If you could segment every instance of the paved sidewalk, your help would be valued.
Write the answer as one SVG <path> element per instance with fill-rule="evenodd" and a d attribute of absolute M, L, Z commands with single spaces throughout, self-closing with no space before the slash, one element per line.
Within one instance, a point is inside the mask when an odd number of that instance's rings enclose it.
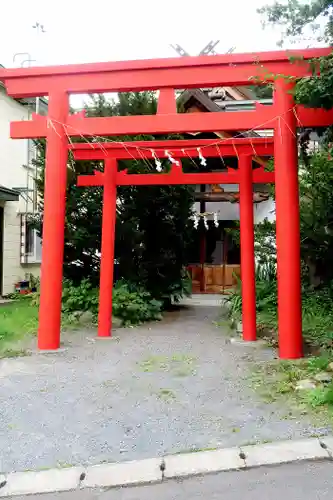
<path fill-rule="evenodd" d="M 86 490 L 65 493 L 23 497 L 14 497 L 18 500 L 27 500 L 31 499 L 42 500 L 145 500 L 149 498 L 161 500 L 193 500 L 198 499 L 221 500 L 238 500 L 242 499 L 251 500 L 331 500 L 333 488 L 333 462 L 320 462 L 306 463 L 296 463 L 275 467 L 264 467 L 245 471 L 225 472 L 214 475 L 208 475 L 182 480 L 172 480 L 159 484 L 140 487 L 112 489 L 108 491 Z"/>
<path fill-rule="evenodd" d="M 0 424 L 0 471 L 4 472 L 43 469 L 50 467 L 66 468 L 77 464 L 86 465 L 107 462 L 141 459 L 200 449 L 228 447 L 270 440 L 297 438 L 318 433 L 327 433 L 330 429 L 315 429 L 303 416 L 301 420 L 289 418 L 286 409 L 280 405 L 263 403 L 249 388 L 247 378 L 253 361 L 273 358 L 272 351 L 257 347 L 231 344 L 228 334 L 213 324 L 219 313 L 218 307 L 195 306 L 169 313 L 163 321 L 138 328 L 119 329 L 112 340 L 95 340 L 95 331 L 85 331 L 68 334 L 62 352 L 47 354 L 36 353 L 29 357 L 0 361 L 0 395 L 1 405 Z"/>

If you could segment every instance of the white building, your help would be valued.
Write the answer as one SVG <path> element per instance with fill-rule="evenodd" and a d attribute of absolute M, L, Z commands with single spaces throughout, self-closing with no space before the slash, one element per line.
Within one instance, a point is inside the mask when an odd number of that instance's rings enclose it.
<path fill-rule="evenodd" d="M 35 111 L 36 100 L 21 99 L 17 100 L 9 98 L 0 82 L 0 296 L 14 292 L 15 284 L 21 280 L 29 279 L 31 274 L 36 277 L 40 275 L 41 252 L 41 241 L 35 230 L 30 227 L 28 215 L 35 213 L 37 206 L 37 194 L 34 181 L 36 172 L 32 160 L 35 154 L 33 142 L 29 140 L 11 140 L 10 135 L 10 122 L 29 119 L 31 112 Z M 47 104 L 43 101 L 39 101 L 41 107 L 45 109 Z"/>

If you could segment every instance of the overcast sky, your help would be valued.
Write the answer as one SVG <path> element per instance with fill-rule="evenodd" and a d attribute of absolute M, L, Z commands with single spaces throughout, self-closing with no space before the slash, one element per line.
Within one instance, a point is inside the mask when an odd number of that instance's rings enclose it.
<path fill-rule="evenodd" d="M 210 0 L 205 1 L 193 0 L 58 0 L 10 0 L 1 5 L 0 32 L 0 64 L 9 67 L 21 66 L 28 56 L 17 53 L 29 53 L 34 65 L 46 65 L 165 57 L 178 57 L 169 44 L 179 43 L 190 55 L 196 55 L 212 40 L 221 40 L 215 50 L 219 53 L 224 53 L 231 48 L 236 52 L 256 52 L 276 49 L 281 30 L 271 28 L 263 29 L 257 8 L 274 0 Z M 82 107 L 82 96 L 71 96 L 71 103 L 76 107 Z M 44 26 L 45 34 L 32 27 L 37 22 Z M 309 42 L 302 41 L 301 44 L 291 45 L 287 43 L 286 47 L 305 47 Z"/>
<path fill-rule="evenodd" d="M 216 50 L 222 54 L 232 47 L 238 52 L 260 51 L 274 49 L 280 33 L 271 29 L 262 30 L 261 19 L 256 11 L 266 0 L 212 0 L 208 1 L 182 0 L 89 0 L 10 0 L 1 6 L 0 39 L 0 63 L 7 67 L 20 66 L 25 57 L 17 56 L 14 64 L 13 59 L 15 53 L 28 52 L 38 65 L 76 63 L 112 60 L 164 57 L 176 56 L 168 44 L 177 42 L 192 55 L 196 55 L 210 40 L 221 40 Z M 36 21 L 44 25 L 46 33 L 39 33 L 32 27 Z"/>

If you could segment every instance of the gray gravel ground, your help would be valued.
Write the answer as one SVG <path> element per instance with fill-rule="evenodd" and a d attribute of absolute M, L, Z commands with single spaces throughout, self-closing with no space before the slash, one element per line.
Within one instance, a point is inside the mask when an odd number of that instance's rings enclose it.
<path fill-rule="evenodd" d="M 112 340 L 94 340 L 95 332 L 77 332 L 65 337 L 65 351 L 47 354 L 35 353 L 29 357 L 0 361 L 0 471 L 24 470 L 137 459 L 184 451 L 247 444 L 254 441 L 285 439 L 311 435 L 315 429 L 305 420 L 285 419 L 286 409 L 263 403 L 249 388 L 246 380 L 252 360 L 267 359 L 274 355 L 268 350 L 231 344 L 227 333 L 212 324 L 219 312 L 219 308 L 196 306 L 169 313 L 162 322 L 136 328 L 119 329 Z"/>
<path fill-rule="evenodd" d="M 201 477 L 195 477 L 180 481 L 172 480 L 159 484 L 140 487 L 112 489 L 108 491 L 84 490 L 73 492 L 36 496 L 35 500 L 145 500 L 149 499 L 170 500 L 193 500 L 198 499 L 221 500 L 239 500 L 243 499 L 250 500 L 331 500 L 333 484 L 333 462 L 322 462 L 304 463 L 290 464 L 272 468 L 266 467 L 239 472 L 227 472 Z M 17 500 L 30 500 L 30 497 L 17 497 Z"/>

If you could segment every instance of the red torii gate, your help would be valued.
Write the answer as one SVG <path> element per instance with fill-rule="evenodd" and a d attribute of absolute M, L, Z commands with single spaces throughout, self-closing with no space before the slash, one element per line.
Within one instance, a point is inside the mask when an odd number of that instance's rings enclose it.
<path fill-rule="evenodd" d="M 104 172 L 95 171 L 93 175 L 82 175 L 78 177 L 78 186 L 103 186 L 102 240 L 99 302 L 98 336 L 105 337 L 110 336 L 112 324 L 112 297 L 114 258 L 116 203 L 117 186 L 126 185 L 140 185 L 219 184 L 240 184 L 240 223 L 243 309 L 243 339 L 249 341 L 256 340 L 256 313 L 253 214 L 253 194 L 252 183 L 274 183 L 274 172 L 266 172 L 262 166 L 252 171 L 252 157 L 271 157 L 274 152 L 273 138 L 257 138 L 233 139 L 223 141 L 201 140 L 179 140 L 147 141 L 116 143 L 82 143 L 72 144 L 75 160 L 95 160 L 104 161 Z M 188 157 L 198 157 L 201 153 L 205 158 L 235 156 L 239 157 L 239 170 L 228 168 L 227 172 L 183 173 L 181 165 L 171 164 L 170 173 L 128 174 L 126 170 L 118 171 L 117 160 L 133 159 L 144 160 L 155 160 L 155 158 L 168 158 L 167 153 L 177 160 Z"/>
<path fill-rule="evenodd" d="M 274 128 L 275 183 L 276 191 L 276 228 L 278 275 L 278 301 L 280 358 L 299 358 L 302 354 L 299 215 L 296 130 L 298 124 L 305 127 L 329 125 L 333 123 L 333 112 L 295 107 L 292 94 L 295 78 L 311 75 L 307 60 L 331 54 L 331 48 L 289 52 L 281 51 L 253 54 L 235 54 L 152 60 L 0 70 L 0 81 L 4 81 L 9 95 L 17 98 L 45 96 L 49 98 L 48 117 L 34 115 L 31 121 L 13 122 L 11 128 L 11 138 L 47 138 L 42 266 L 38 342 L 39 349 L 58 349 L 60 341 L 61 301 L 68 137 L 84 135 L 91 136 L 207 132 Z M 260 83 L 272 80 L 274 87 L 274 102 L 272 106 L 257 106 L 255 111 L 228 113 L 199 113 L 177 114 L 174 89 L 213 86 L 239 86 Z M 135 116 L 100 118 L 86 118 L 81 114 L 69 115 L 69 93 L 91 93 L 133 91 L 160 90 L 158 114 L 154 116 Z M 110 172 L 130 182 L 130 176 L 116 172 L 116 168 L 106 167 L 104 184 Z M 252 264 L 247 262 L 242 269 L 253 282 Z M 195 183 L 223 183 L 223 173 L 217 180 L 197 179 Z M 239 181 L 243 201 L 249 194 L 242 194 L 242 183 L 251 184 L 251 179 Z M 253 215 L 248 213 L 242 218 L 251 226 Z M 250 163 L 250 155 L 243 156 L 244 165 Z M 249 313 L 245 303 L 243 312 L 245 321 Z M 240 169 L 250 177 L 249 166 Z M 291 64 L 291 56 L 297 61 Z M 289 75 L 291 80 L 281 75 Z"/>

